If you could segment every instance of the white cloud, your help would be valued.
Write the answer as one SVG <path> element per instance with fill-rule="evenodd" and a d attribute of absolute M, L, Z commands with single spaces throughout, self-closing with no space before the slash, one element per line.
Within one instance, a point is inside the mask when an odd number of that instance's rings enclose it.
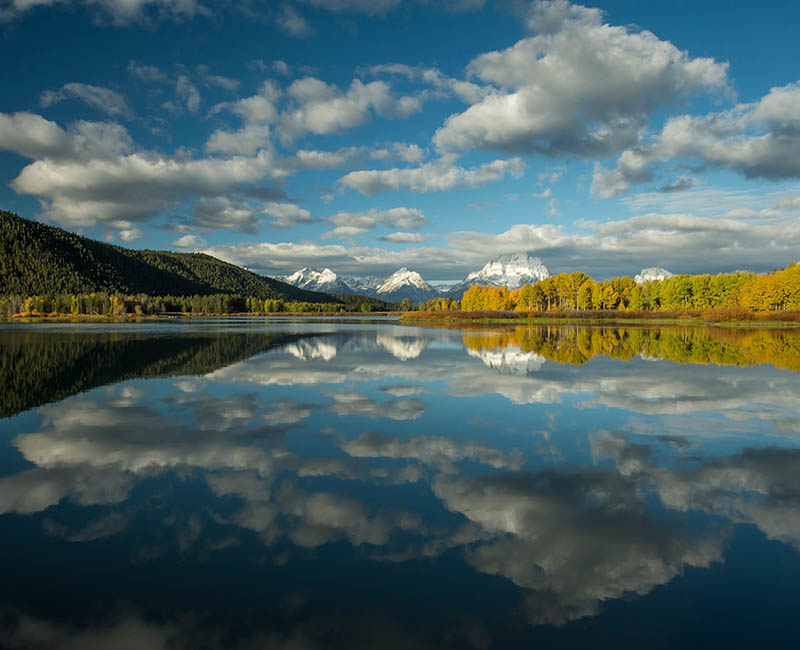
<path fill-rule="evenodd" d="M 270 136 L 271 132 L 270 126 L 266 124 L 247 124 L 237 131 L 217 130 L 212 133 L 205 145 L 205 151 L 209 153 L 220 153 L 246 155 L 252 155 L 260 150 L 272 148 Z"/>
<path fill-rule="evenodd" d="M 454 96 L 466 103 L 476 103 L 490 94 L 493 90 L 485 85 L 479 85 L 469 81 L 456 79 L 443 74 L 440 70 L 434 67 L 412 66 L 401 64 L 382 64 L 369 67 L 367 71 L 373 75 L 395 75 L 404 77 L 409 81 L 418 81 L 432 86 L 434 90 L 434 96 L 445 97 Z"/>
<path fill-rule="evenodd" d="M 218 197 L 235 186 L 284 176 L 284 172 L 276 167 L 272 153 L 262 150 L 253 157 L 208 158 L 194 159 L 135 150 L 127 131 L 118 124 L 99 122 L 76 122 L 67 131 L 40 116 L 28 113 L 11 114 L 0 114 L 0 147 L 33 159 L 10 184 L 16 192 L 40 197 L 44 206 L 43 216 L 70 227 L 92 226 L 99 221 L 113 228 L 113 222 L 124 220 L 134 223 L 145 221 L 183 200 L 206 197 Z"/>
<path fill-rule="evenodd" d="M 290 138 L 300 137 L 308 133 L 319 134 L 337 133 L 366 123 L 372 114 L 385 117 L 404 118 L 421 110 L 421 104 L 418 98 L 410 96 L 395 97 L 386 83 L 379 81 L 375 81 L 365 84 L 356 78 L 345 92 L 312 76 L 294 81 L 286 91 L 294 104 L 281 115 L 280 124 L 283 133 Z"/>
<path fill-rule="evenodd" d="M 343 147 L 335 151 L 303 150 L 305 149 L 298 150 L 295 154 L 297 161 L 302 168 L 317 170 L 323 170 L 339 168 L 351 164 L 359 158 L 364 152 L 363 148 L 350 146 L 351 147 Z"/>
<path fill-rule="evenodd" d="M 131 151 L 134 145 L 126 129 L 121 125 L 111 122 L 97 122 L 79 121 L 74 123 L 66 130 L 39 115 L 25 112 L 11 114 L 0 113 L 0 149 L 8 150 L 28 158 L 43 158 L 51 160 L 85 160 L 94 158 L 108 159 L 123 155 Z"/>
<path fill-rule="evenodd" d="M 256 94 L 233 102 L 224 102 L 212 107 L 211 113 L 216 114 L 226 109 L 243 119 L 245 126 L 235 131 L 218 129 L 212 133 L 205 145 L 206 152 L 215 152 L 246 155 L 252 155 L 261 149 L 272 148 L 270 124 L 274 123 L 278 115 L 276 104 L 281 94 L 280 90 L 271 80 L 265 80 Z"/>
<path fill-rule="evenodd" d="M 699 116 L 682 115 L 670 118 L 651 142 L 623 151 L 612 170 L 596 165 L 591 189 L 594 194 L 606 198 L 618 195 L 626 191 L 631 184 L 646 182 L 652 179 L 652 167 L 656 164 L 675 159 L 695 159 L 717 168 L 735 171 L 749 178 L 779 179 L 800 178 L 800 159 L 796 154 L 800 144 L 800 88 L 796 82 L 773 89 L 758 102 L 738 105 L 731 110 Z"/>
<path fill-rule="evenodd" d="M 418 209 L 402 207 L 398 207 L 383 211 L 373 209 L 366 212 L 355 213 L 349 212 L 340 212 L 329 218 L 330 222 L 336 226 L 333 231 L 327 233 L 322 237 L 351 237 L 365 233 L 380 224 L 391 228 L 416 229 L 423 227 L 427 222 L 425 215 Z"/>
<path fill-rule="evenodd" d="M 303 223 L 311 223 L 313 220 L 309 211 L 292 203 L 269 202 L 264 205 L 264 213 L 271 217 L 270 226 L 281 228 L 288 228 Z"/>
<path fill-rule="evenodd" d="M 310 212 L 293 203 L 272 201 L 266 202 L 248 201 L 221 196 L 198 199 L 195 204 L 192 218 L 178 219 L 178 229 L 184 231 L 191 228 L 207 231 L 216 230 L 232 230 L 252 234 L 257 233 L 261 226 L 263 219 L 267 218 L 269 225 L 278 228 L 286 228 L 313 221 Z"/>
<path fill-rule="evenodd" d="M 379 240 L 394 243 L 420 243 L 425 240 L 425 236 L 419 233 L 403 232 L 396 232 L 387 235 L 381 236 Z"/>
<path fill-rule="evenodd" d="M 434 143 L 441 151 L 464 151 L 472 148 L 548 155 L 575 154 L 588 157 L 609 155 L 635 143 L 638 133 L 656 108 L 679 97 L 706 91 L 727 91 L 727 66 L 707 58 L 693 58 L 647 31 L 633 32 L 629 28 L 604 24 L 601 11 L 570 4 L 565 0 L 532 2 L 527 25 L 536 35 L 521 40 L 506 50 L 490 52 L 477 57 L 468 66 L 468 74 L 496 87 L 493 92 L 461 113 L 450 116 L 434 137 Z"/>
<path fill-rule="evenodd" d="M 78 99 L 93 107 L 113 117 L 129 118 L 133 116 L 133 112 L 126 99 L 118 93 L 107 88 L 73 82 L 63 85 L 58 91 L 46 91 L 41 95 L 40 104 L 45 108 L 62 101 L 69 99 Z"/>
<path fill-rule="evenodd" d="M 197 235 L 185 235 L 172 242 L 172 246 L 177 248 L 189 250 L 198 250 L 205 246 L 207 242 L 201 237 Z"/>
<path fill-rule="evenodd" d="M 518 178 L 524 173 L 525 165 L 519 157 L 506 160 L 497 160 L 469 169 L 450 164 L 442 160 L 423 164 L 414 168 L 394 168 L 386 170 L 367 170 L 350 172 L 338 181 L 344 185 L 357 190 L 363 194 L 371 196 L 387 191 L 396 191 L 404 189 L 412 192 L 423 193 L 456 189 L 468 189 L 482 186 L 501 179 L 506 173 L 510 173 L 513 177 Z"/>

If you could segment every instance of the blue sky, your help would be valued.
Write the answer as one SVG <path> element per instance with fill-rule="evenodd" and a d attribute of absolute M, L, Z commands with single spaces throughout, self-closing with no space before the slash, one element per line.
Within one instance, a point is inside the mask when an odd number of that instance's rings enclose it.
<path fill-rule="evenodd" d="M 345 275 L 385 275 L 405 264 L 431 281 L 456 281 L 501 253 L 528 251 L 541 258 L 552 272 L 582 269 L 601 279 L 659 265 L 675 272 L 766 271 L 800 258 L 800 48 L 795 33 L 800 11 L 793 2 L 604 2 L 597 5 L 479 0 L 301 0 L 284 2 L 212 2 L 205 0 L 0 0 L 0 63 L 5 91 L 0 97 L 0 206 L 90 236 L 134 247 L 204 251 L 270 275 L 289 273 L 303 266 L 329 267 Z"/>

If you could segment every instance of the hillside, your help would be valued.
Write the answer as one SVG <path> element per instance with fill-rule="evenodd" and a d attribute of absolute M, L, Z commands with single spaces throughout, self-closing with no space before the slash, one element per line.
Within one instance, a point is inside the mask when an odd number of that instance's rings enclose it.
<path fill-rule="evenodd" d="M 0 294 L 29 295 L 84 293 L 104 291 L 109 293 L 187 296 L 221 294 L 236 294 L 258 298 L 319 303 L 340 302 L 329 294 L 303 290 L 280 281 L 262 276 L 204 254 L 129 249 L 80 236 L 59 228 L 22 218 L 10 212 L 0 210 Z"/>

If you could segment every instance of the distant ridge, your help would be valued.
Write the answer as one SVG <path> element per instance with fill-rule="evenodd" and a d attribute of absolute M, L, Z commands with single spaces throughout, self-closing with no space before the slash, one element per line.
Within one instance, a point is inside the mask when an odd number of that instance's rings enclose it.
<path fill-rule="evenodd" d="M 205 254 L 130 249 L 80 236 L 59 228 L 23 218 L 8 211 L 0 211 L 0 294 L 39 295 L 62 293 L 85 293 L 105 291 L 109 293 L 186 296 L 221 294 L 249 296 L 265 300 L 269 299 L 321 303 L 342 302 L 329 294 L 303 290 L 283 282 L 259 275 Z"/>
<path fill-rule="evenodd" d="M 337 293 L 358 293 L 394 302 L 410 299 L 414 303 L 427 301 L 432 298 L 449 297 L 461 299 L 465 291 L 473 284 L 496 287 L 505 286 L 509 289 L 517 289 L 528 283 L 533 284 L 550 276 L 542 260 L 526 252 L 502 255 L 488 262 L 480 269 L 469 273 L 463 281 L 451 286 L 435 287 L 426 282 L 418 272 L 402 267 L 386 278 L 356 278 L 339 275 L 329 268 L 319 269 L 303 267 L 292 274 L 280 277 L 286 282 L 300 288 Z"/>

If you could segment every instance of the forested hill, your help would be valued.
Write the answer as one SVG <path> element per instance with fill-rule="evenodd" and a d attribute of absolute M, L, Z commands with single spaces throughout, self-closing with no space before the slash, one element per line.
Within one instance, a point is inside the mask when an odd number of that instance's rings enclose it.
<path fill-rule="evenodd" d="M 263 299 L 331 303 L 341 301 L 327 294 L 303 290 L 282 282 L 256 274 L 205 254 L 128 249 L 80 236 L 59 228 L 22 218 L 10 212 L 0 210 L 0 294 L 29 296 L 36 295 L 105 292 L 109 293 L 186 296 L 220 294 L 235 294 Z"/>

